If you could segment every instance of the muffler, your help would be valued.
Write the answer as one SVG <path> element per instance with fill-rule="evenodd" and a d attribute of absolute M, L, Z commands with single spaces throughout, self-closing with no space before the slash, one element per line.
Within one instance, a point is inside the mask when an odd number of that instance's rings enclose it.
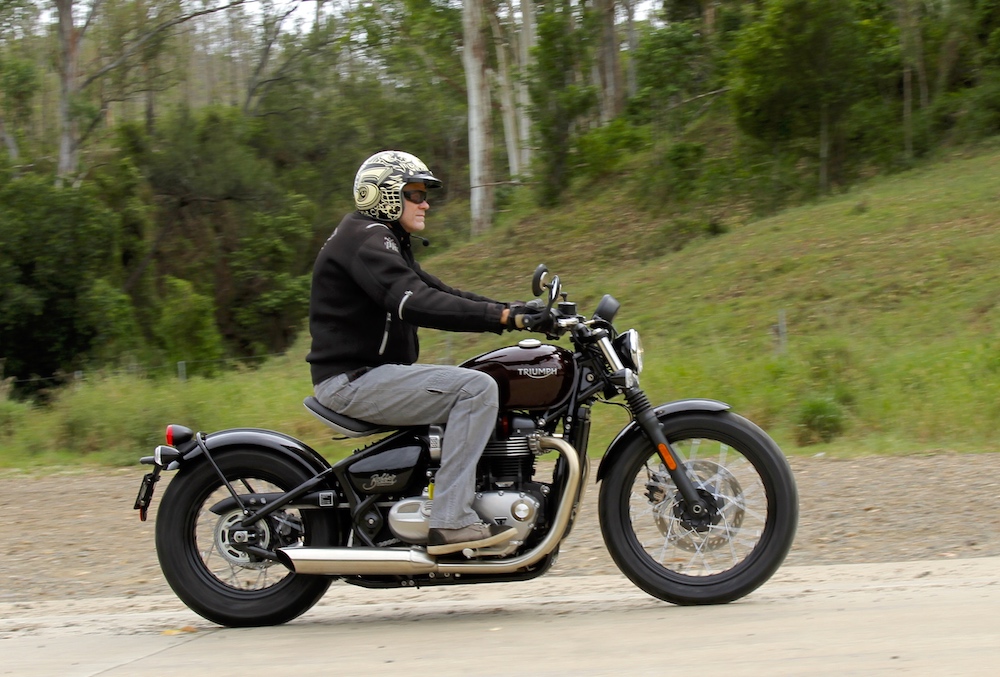
<path fill-rule="evenodd" d="M 327 548 L 305 547 L 291 547 L 277 550 L 277 555 L 282 564 L 296 573 L 335 576 L 360 575 L 414 575 L 430 573 L 436 570 L 437 563 L 435 559 L 422 550 L 414 548 L 401 548 L 341 547 Z"/>
<path fill-rule="evenodd" d="M 576 501 L 581 495 L 581 469 L 579 457 L 574 447 L 561 439 L 552 437 L 540 437 L 539 448 L 557 451 L 567 462 L 567 483 L 551 529 L 542 541 L 533 549 L 517 557 L 498 560 L 480 560 L 439 562 L 420 548 L 403 548 L 293 547 L 277 549 L 280 562 L 295 573 L 334 576 L 363 575 L 393 575 L 408 576 L 434 573 L 453 574 L 473 573 L 492 574 L 511 573 L 536 563 L 556 548 L 567 529 Z"/>

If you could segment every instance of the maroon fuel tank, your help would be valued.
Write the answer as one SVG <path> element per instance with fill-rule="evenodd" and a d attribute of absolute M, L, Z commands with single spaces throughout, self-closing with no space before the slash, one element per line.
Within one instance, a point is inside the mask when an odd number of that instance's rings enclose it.
<path fill-rule="evenodd" d="M 547 409 L 562 402 L 569 394 L 574 381 L 575 367 L 572 353 L 560 347 L 542 343 L 536 339 L 524 339 L 517 345 L 494 350 L 467 361 L 460 366 L 488 373 L 498 383 L 501 409 Z"/>

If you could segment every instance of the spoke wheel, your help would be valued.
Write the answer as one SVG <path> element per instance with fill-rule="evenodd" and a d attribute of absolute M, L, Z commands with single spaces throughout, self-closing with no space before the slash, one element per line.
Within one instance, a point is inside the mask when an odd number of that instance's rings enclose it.
<path fill-rule="evenodd" d="M 725 603 L 746 595 L 767 580 L 779 566 L 791 546 L 797 521 L 797 495 L 791 471 L 777 446 L 758 427 L 732 413 L 688 414 L 668 419 L 663 426 L 667 438 L 708 509 L 707 515 L 693 516 L 658 455 L 644 436 L 634 438 L 618 457 L 601 487 L 600 504 L 601 528 L 610 552 L 621 570 L 642 589 L 659 598 L 679 604 Z"/>
<path fill-rule="evenodd" d="M 281 547 L 301 545 L 324 545 L 334 542 L 332 522 L 324 511 L 289 509 L 279 510 L 249 528 L 241 528 L 242 511 L 234 510 L 218 515 L 209 508 L 231 495 L 210 464 L 203 462 L 182 470 L 168 486 L 157 514 L 156 534 L 157 552 L 165 578 L 181 600 L 197 613 L 214 622 L 230 626 L 257 626 L 283 623 L 308 610 L 322 597 L 329 585 L 329 578 L 295 574 L 274 560 L 254 554 L 245 545 L 272 551 Z M 248 449 L 219 452 L 216 462 L 238 494 L 286 492 L 312 477 L 303 467 L 289 459 L 262 450 Z"/>

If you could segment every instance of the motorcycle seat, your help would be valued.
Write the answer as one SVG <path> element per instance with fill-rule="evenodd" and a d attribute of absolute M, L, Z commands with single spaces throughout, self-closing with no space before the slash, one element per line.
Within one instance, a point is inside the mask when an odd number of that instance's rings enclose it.
<path fill-rule="evenodd" d="M 358 438 L 390 431 L 396 429 L 390 426 L 383 426 L 352 418 L 338 413 L 324 406 L 314 396 L 306 397 L 303 403 L 307 410 L 322 422 L 348 438 Z"/>

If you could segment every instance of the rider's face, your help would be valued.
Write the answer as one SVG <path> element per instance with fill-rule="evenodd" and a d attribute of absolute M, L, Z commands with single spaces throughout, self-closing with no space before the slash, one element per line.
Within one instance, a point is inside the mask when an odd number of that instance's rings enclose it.
<path fill-rule="evenodd" d="M 400 225 L 409 233 L 414 233 L 422 231 L 425 226 L 424 220 L 425 214 L 430 205 L 424 199 L 419 205 L 404 197 L 403 202 L 403 210 L 399 220 Z M 420 182 L 406 183 L 403 189 L 405 191 L 422 191 L 426 192 L 426 187 L 424 183 Z"/>

